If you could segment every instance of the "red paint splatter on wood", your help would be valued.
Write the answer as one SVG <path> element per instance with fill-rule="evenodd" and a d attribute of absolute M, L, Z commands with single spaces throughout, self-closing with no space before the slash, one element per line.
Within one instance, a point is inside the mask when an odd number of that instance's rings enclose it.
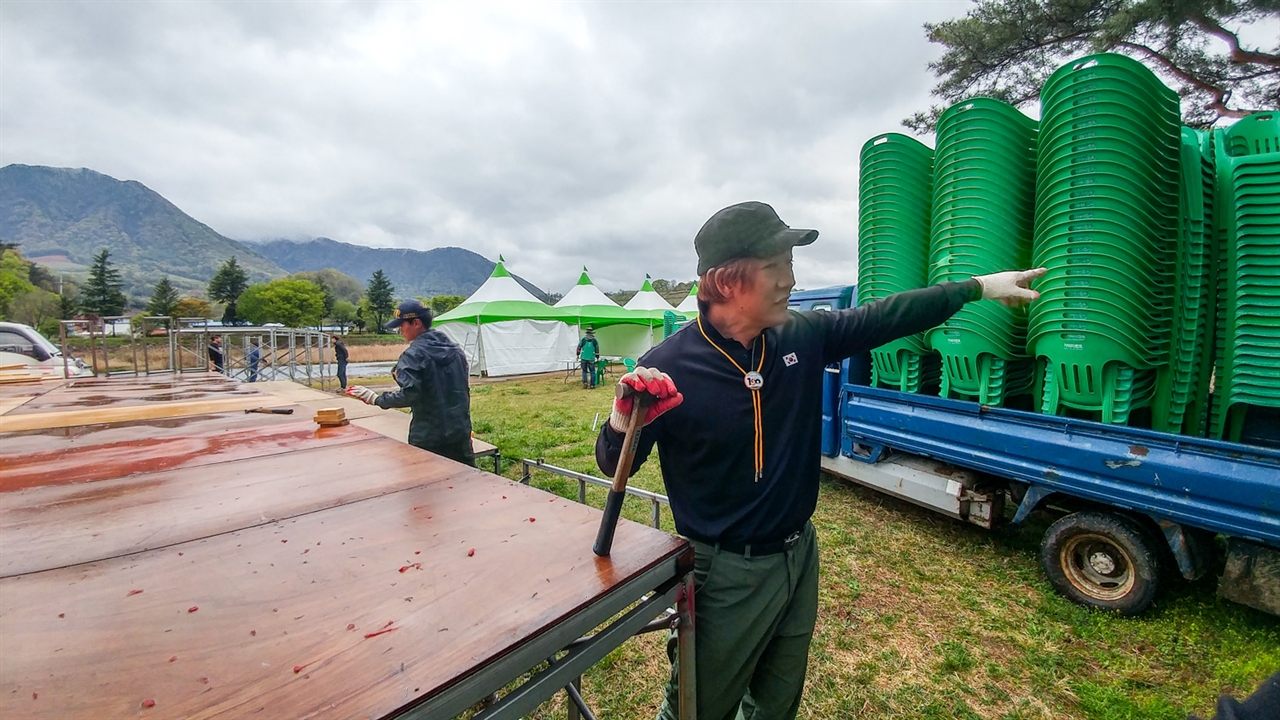
<path fill-rule="evenodd" d="M 415 551 L 414 554 L 416 555 L 420 555 L 421 553 L 421 551 Z"/>
<path fill-rule="evenodd" d="M 150 708 L 155 707 L 156 703 L 153 699 L 146 699 L 141 703 L 142 707 L 146 708 Z"/>
<path fill-rule="evenodd" d="M 250 633 L 251 636 L 256 636 L 256 630 L 251 630 Z"/>
<path fill-rule="evenodd" d="M 141 589 L 133 589 L 135 590 L 131 590 L 127 593 L 127 597 L 139 594 L 140 594 L 144 591 Z"/>
<path fill-rule="evenodd" d="M 307 549 L 305 549 L 302 554 L 306 554 L 309 553 L 309 548 Z"/>
<path fill-rule="evenodd" d="M 313 661 L 312 663 L 306 663 L 308 664 L 294 666 L 293 670 L 294 674 L 298 674 L 304 669 L 317 661 Z"/>
<path fill-rule="evenodd" d="M 529 520 L 531 523 L 536 521 L 536 518 L 532 517 L 530 517 Z"/>
<path fill-rule="evenodd" d="M 59 613 L 58 617 L 61 618 L 65 618 L 65 613 Z"/>
<path fill-rule="evenodd" d="M 198 606 L 193 606 L 189 608 L 188 608 L 187 612 L 189 613 L 193 613 L 197 611 L 199 609 Z"/>
<path fill-rule="evenodd" d="M 203 676 L 199 678 L 197 680 L 203 684 L 208 684 L 209 680 L 207 676 Z"/>
<path fill-rule="evenodd" d="M 507 496 L 503 495 L 502 498 L 503 499 L 507 499 Z"/>
<path fill-rule="evenodd" d="M 413 563 L 406 565 L 399 568 L 399 573 L 404 573 L 411 568 L 420 570 L 422 568 L 421 563 Z"/>
<path fill-rule="evenodd" d="M 176 662 L 178 660 L 178 656 L 174 655 L 176 656 L 172 656 L 169 660 L 170 663 Z"/>
<path fill-rule="evenodd" d="M 350 623 L 345 629 L 349 631 L 352 630 L 356 627 L 354 623 Z"/>
<path fill-rule="evenodd" d="M 39 699 L 38 698 L 38 694 L 37 692 L 33 692 L 32 695 L 33 700 Z"/>
<path fill-rule="evenodd" d="M 473 549 L 470 549 L 468 553 L 467 552 L 468 557 L 474 556 L 475 552 L 475 548 L 471 548 Z"/>
<path fill-rule="evenodd" d="M 389 628 L 365 634 L 363 638 L 368 639 L 374 637 L 397 630 L 398 628 L 391 627 L 393 628 Z"/>
<path fill-rule="evenodd" d="M 287 543 L 287 539 L 282 539 L 281 541 L 282 545 L 283 543 Z"/>

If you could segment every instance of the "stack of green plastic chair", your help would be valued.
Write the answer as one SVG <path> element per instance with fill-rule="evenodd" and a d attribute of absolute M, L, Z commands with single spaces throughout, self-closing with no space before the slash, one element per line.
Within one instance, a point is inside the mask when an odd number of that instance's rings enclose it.
<path fill-rule="evenodd" d="M 1206 197 L 1205 174 L 1207 170 L 1201 148 L 1201 136 L 1196 130 L 1184 127 L 1181 131 L 1179 204 L 1173 323 L 1167 368 L 1160 374 L 1152 407 L 1152 428 L 1163 431 L 1179 433 L 1189 430 L 1194 433 L 1198 422 L 1188 422 L 1188 414 L 1195 416 L 1192 405 L 1201 391 L 1206 391 L 1211 367 L 1204 364 L 1203 352 L 1213 315 L 1210 304 L 1213 300 L 1212 285 L 1214 281 L 1212 249 L 1212 190 Z"/>
<path fill-rule="evenodd" d="M 1030 264 L 1035 207 L 1036 123 L 1007 103 L 988 98 L 977 98 L 953 105 L 938 120 L 934 164 L 929 284 L 966 280 L 972 276 L 1025 268 Z M 941 355 L 942 372 L 941 395 L 976 399 L 984 405 L 1001 406 L 1009 396 L 1029 392 L 1032 379 L 1032 363 L 1026 352 L 1027 309 L 1012 309 L 996 302 L 970 303 L 942 325 L 926 333 L 929 345 Z"/>
<path fill-rule="evenodd" d="M 1203 238 L 1208 254 L 1205 312 L 1193 398 L 1184 415 L 1183 433 L 1207 437 L 1210 424 L 1210 393 L 1214 371 L 1222 357 L 1225 344 L 1225 328 L 1219 328 L 1225 315 L 1226 281 L 1225 233 L 1217 219 L 1218 195 L 1212 133 L 1200 130 L 1192 130 L 1199 144 L 1201 188 L 1200 192 L 1203 214 Z M 1189 129 L 1184 128 L 1184 143 Z"/>
<path fill-rule="evenodd" d="M 1280 166 L 1280 111 L 1248 116 L 1226 130 L 1215 130 L 1215 158 L 1219 184 L 1219 224 L 1225 230 L 1226 248 L 1225 328 L 1222 362 L 1217 369 L 1210 436 L 1239 441 L 1248 405 L 1280 407 L 1280 281 Z"/>
<path fill-rule="evenodd" d="M 901 134 L 891 133 L 872 138 L 862 147 L 860 159 L 858 303 L 863 304 L 898 292 L 925 287 L 928 281 L 928 254 L 930 230 L 933 152 L 920 142 Z M 909 392 L 919 392 L 936 384 L 938 376 L 938 361 L 925 342 L 923 332 L 879 346 L 872 351 L 873 384 Z"/>
<path fill-rule="evenodd" d="M 1176 283 L 1178 198 L 1181 136 L 1179 98 L 1141 63 L 1120 55 L 1100 53 L 1059 67 L 1042 88 L 1037 170 L 1037 203 L 1033 263 L 1049 270 L 1036 286 L 1042 298 L 1032 306 L 1028 328 L 1028 349 L 1037 358 L 1042 411 L 1056 414 L 1071 408 L 1100 415 L 1102 422 L 1127 424 L 1133 409 L 1150 405 L 1156 387 L 1157 371 L 1168 368 Z"/>

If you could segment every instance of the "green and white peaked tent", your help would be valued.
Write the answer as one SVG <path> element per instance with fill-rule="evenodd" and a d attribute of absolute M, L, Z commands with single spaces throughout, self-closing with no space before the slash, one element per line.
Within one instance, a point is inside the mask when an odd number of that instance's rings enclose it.
<path fill-rule="evenodd" d="M 619 306 L 599 289 L 590 279 L 585 266 L 577 283 L 555 306 L 576 319 L 579 336 L 585 335 L 587 326 L 592 326 L 599 342 L 601 355 L 610 357 L 637 358 L 652 346 L 652 320 L 648 315 L 627 310 Z"/>
<path fill-rule="evenodd" d="M 640 290 L 628 301 L 624 307 L 649 319 L 651 324 L 650 341 L 650 347 L 659 343 L 664 339 L 663 325 L 665 312 L 674 311 L 674 307 L 652 288 L 650 276 L 646 274 L 645 280 Z"/>
<path fill-rule="evenodd" d="M 699 312 L 697 303 L 698 283 L 695 281 L 692 286 L 689 293 L 686 297 L 676 308 L 676 313 L 683 315 L 690 319 Z"/>
<path fill-rule="evenodd" d="M 628 301 L 624 307 L 629 310 L 644 312 L 656 318 L 660 323 L 663 319 L 663 312 L 672 311 L 676 309 L 653 289 L 649 275 L 647 275 L 640 290 Z"/>
<path fill-rule="evenodd" d="M 435 318 L 433 325 L 457 343 L 466 353 L 471 373 L 493 377 L 563 370 L 575 357 L 577 340 L 576 320 L 563 311 L 539 301 L 515 280 L 506 269 L 504 260 L 501 256 L 489 278 L 459 306 Z"/>

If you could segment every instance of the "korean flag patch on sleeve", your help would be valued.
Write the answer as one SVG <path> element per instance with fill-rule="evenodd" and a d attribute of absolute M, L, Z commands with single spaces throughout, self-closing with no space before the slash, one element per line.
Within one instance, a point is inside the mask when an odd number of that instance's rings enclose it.
<path fill-rule="evenodd" d="M 795 352 L 787 353 L 783 358 L 784 362 L 787 367 L 790 367 L 797 364 L 798 360 L 797 356 Z"/>

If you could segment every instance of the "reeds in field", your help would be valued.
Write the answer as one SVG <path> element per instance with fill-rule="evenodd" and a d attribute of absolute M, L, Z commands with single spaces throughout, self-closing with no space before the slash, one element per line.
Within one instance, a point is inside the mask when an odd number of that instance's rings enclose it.
<path fill-rule="evenodd" d="M 348 345 L 349 362 L 373 362 L 396 361 L 409 344 L 401 342 L 392 344 L 358 345 Z"/>

